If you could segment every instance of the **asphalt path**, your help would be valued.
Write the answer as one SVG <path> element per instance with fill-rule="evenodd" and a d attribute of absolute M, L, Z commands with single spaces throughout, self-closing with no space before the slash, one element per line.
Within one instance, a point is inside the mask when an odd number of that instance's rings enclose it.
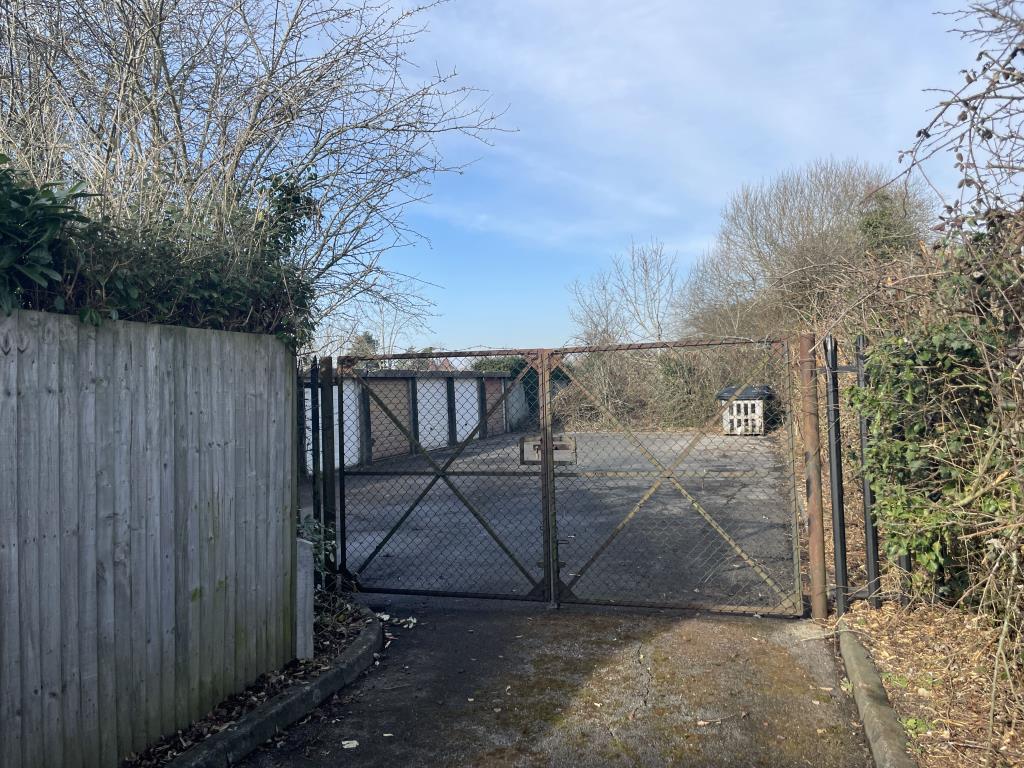
<path fill-rule="evenodd" d="M 547 766 L 575 768 L 623 766 L 659 768 L 663 766 L 868 768 L 872 763 L 851 697 L 845 693 L 830 634 L 810 621 L 709 615 L 662 610 L 568 606 L 555 610 L 524 602 L 374 596 L 369 603 L 393 620 L 417 620 L 388 626 L 392 640 L 379 665 L 308 718 L 241 762 L 248 768 L 313 768 L 332 766 Z"/>
<path fill-rule="evenodd" d="M 674 431 L 670 433 L 567 433 L 576 445 L 575 462 L 556 466 L 555 498 L 562 601 L 706 608 L 759 612 L 801 613 L 795 564 L 794 490 L 789 454 L 781 433 L 757 438 Z M 508 434 L 472 443 L 451 464 L 444 479 L 434 475 L 434 465 L 444 466 L 454 452 L 450 449 L 377 462 L 366 469 L 386 475 L 349 475 L 344 479 L 348 564 L 366 588 L 514 597 L 537 595 L 544 580 L 544 531 L 539 466 L 520 463 L 519 434 Z"/>

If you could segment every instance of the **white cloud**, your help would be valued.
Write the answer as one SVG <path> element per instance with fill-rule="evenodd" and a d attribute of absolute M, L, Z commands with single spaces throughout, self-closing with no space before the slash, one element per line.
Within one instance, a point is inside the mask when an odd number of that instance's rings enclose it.
<path fill-rule="evenodd" d="M 927 3 L 759 2 L 725 4 L 698 2 L 579 0 L 514 0 L 471 2 L 445 3 L 429 12 L 430 32 L 421 39 L 413 57 L 427 69 L 457 67 L 468 82 L 491 90 L 495 104 L 511 104 L 506 121 L 520 132 L 495 136 L 494 150 L 457 141 L 445 144 L 447 152 L 482 159 L 452 185 L 440 181 L 429 214 L 462 226 L 554 246 L 625 239 L 653 235 L 680 242 L 704 241 L 723 202 L 740 185 L 825 155 L 895 163 L 896 152 L 910 142 L 933 98 L 921 89 L 953 82 L 968 57 L 965 47 L 949 34 Z"/>

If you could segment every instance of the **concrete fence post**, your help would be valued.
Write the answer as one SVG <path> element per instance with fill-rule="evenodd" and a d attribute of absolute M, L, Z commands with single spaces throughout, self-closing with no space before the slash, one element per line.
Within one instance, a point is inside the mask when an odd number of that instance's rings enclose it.
<path fill-rule="evenodd" d="M 313 627 L 314 623 L 314 564 L 313 543 L 304 539 L 297 539 L 296 567 L 297 575 L 296 582 L 295 609 L 296 624 L 295 628 L 296 646 L 296 659 L 312 659 L 314 655 Z"/>

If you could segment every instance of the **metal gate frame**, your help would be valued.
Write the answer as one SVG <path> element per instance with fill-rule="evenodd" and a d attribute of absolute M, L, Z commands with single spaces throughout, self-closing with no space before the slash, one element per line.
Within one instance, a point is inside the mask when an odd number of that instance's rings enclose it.
<path fill-rule="evenodd" d="M 451 477 L 464 476 L 460 471 L 449 469 L 481 431 L 491 417 L 510 395 L 512 387 L 507 388 L 491 407 L 487 408 L 467 437 L 457 443 L 454 451 L 443 464 L 438 464 L 420 442 L 373 390 L 365 376 L 359 375 L 350 363 L 342 371 L 360 384 L 362 390 L 384 413 L 409 441 L 415 452 L 424 457 L 431 467 L 432 478 L 372 552 L 350 575 L 361 591 L 397 594 L 417 594 L 441 596 L 480 597 L 508 599 L 518 599 L 514 596 L 493 593 L 375 588 L 359 585 L 358 578 L 383 549 L 399 529 L 405 523 L 434 486 L 440 479 L 479 523 L 499 548 L 534 588 L 524 599 L 549 599 L 549 564 L 545 563 L 545 578 L 538 582 L 504 542 L 485 517 L 451 481 Z M 351 470 L 343 466 L 342 476 L 411 476 L 412 472 L 364 469 Z M 454 353 L 407 354 L 380 359 L 425 359 L 454 356 Z M 513 381 L 513 386 L 521 381 L 530 370 L 544 370 L 531 362 Z M 546 538 L 550 519 L 545 514 L 544 527 Z M 474 472 L 471 476 L 486 477 L 492 473 Z"/>
<path fill-rule="evenodd" d="M 759 565 L 684 485 L 677 472 L 707 428 L 717 422 L 744 388 L 755 383 L 757 372 L 728 398 L 671 462 L 660 461 L 626 425 L 607 409 L 603 411 L 652 467 L 648 470 L 591 471 L 581 472 L 555 466 L 551 373 L 559 369 L 599 410 L 604 406 L 568 369 L 559 367 L 567 355 L 577 354 L 760 344 L 777 349 L 790 364 L 789 343 L 782 339 L 719 339 L 596 346 L 573 346 L 554 349 L 507 349 L 393 354 L 358 358 L 338 357 L 336 370 L 328 360 L 319 367 L 319 383 L 313 373 L 311 396 L 317 383 L 326 392 L 333 374 L 339 383 L 346 377 L 357 382 L 364 397 L 373 402 L 409 442 L 412 454 L 423 458 L 430 468 L 416 472 L 361 466 L 347 467 L 342 459 L 337 476 L 340 504 L 335 540 L 338 546 L 336 569 L 342 581 L 365 592 L 537 600 L 556 606 L 563 601 L 628 606 L 691 608 L 736 613 L 799 615 L 803 613 L 795 450 L 792 413 L 787 409 L 785 423 L 792 506 L 794 590 L 789 593 Z M 681 501 L 703 519 L 742 561 L 780 598 L 776 607 L 727 605 L 634 603 L 612 600 L 579 599 L 572 592 L 574 586 L 636 516 L 658 489 L 667 484 L 678 492 Z M 359 578 L 439 482 L 448 488 L 532 587 L 526 595 L 514 595 L 479 592 L 428 590 L 359 585 Z M 535 371 L 539 381 L 538 400 L 541 462 L 538 471 L 517 472 L 516 477 L 538 477 L 542 512 L 542 579 L 535 578 L 471 501 L 451 482 L 451 477 L 502 475 L 485 471 L 460 471 L 451 467 L 530 371 Z M 528 363 L 490 408 L 480 407 L 481 417 L 469 435 L 453 446 L 453 454 L 438 462 L 373 389 L 365 371 L 360 372 L 357 365 L 372 361 L 389 361 L 489 357 L 518 356 Z M 562 581 L 558 547 L 557 478 L 574 477 L 644 477 L 653 482 L 569 582 Z M 368 556 L 350 571 L 345 544 L 346 477 L 430 475 L 429 482 Z M 334 451 L 333 436 L 328 437 L 330 424 L 322 423 L 322 447 L 333 455 L 323 455 L 323 480 L 333 484 Z M 344 398 L 339 395 L 338 414 L 324 413 L 344 425 Z M 314 494 L 314 504 L 319 496 L 334 499 L 332 490 Z M 314 471 L 320 464 L 314 451 Z"/>

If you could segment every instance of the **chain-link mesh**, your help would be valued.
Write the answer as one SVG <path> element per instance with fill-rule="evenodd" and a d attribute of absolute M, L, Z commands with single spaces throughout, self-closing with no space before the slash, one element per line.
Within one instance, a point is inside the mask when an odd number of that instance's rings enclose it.
<path fill-rule="evenodd" d="M 786 345 L 745 343 L 653 349 L 574 352 L 561 356 L 551 378 L 554 432 L 576 443 L 576 464 L 555 467 L 555 493 L 563 601 L 698 607 L 733 611 L 801 613 L 790 422 L 790 382 Z"/>
<path fill-rule="evenodd" d="M 788 352 L 784 344 L 730 343 L 638 349 L 582 349 L 491 354 L 421 356 L 346 362 L 342 371 L 345 523 L 348 567 L 363 589 L 686 607 L 793 614 L 802 611 L 797 560 Z"/>
<path fill-rule="evenodd" d="M 343 373 L 343 382 L 358 391 L 359 420 L 346 418 L 346 445 L 360 443 L 360 463 L 345 470 L 345 504 L 348 566 L 363 588 L 544 599 L 543 512 L 539 486 L 540 467 L 521 462 L 520 438 L 537 431 L 538 372 L 531 357 L 520 355 L 460 357 L 445 356 L 357 362 Z"/>

